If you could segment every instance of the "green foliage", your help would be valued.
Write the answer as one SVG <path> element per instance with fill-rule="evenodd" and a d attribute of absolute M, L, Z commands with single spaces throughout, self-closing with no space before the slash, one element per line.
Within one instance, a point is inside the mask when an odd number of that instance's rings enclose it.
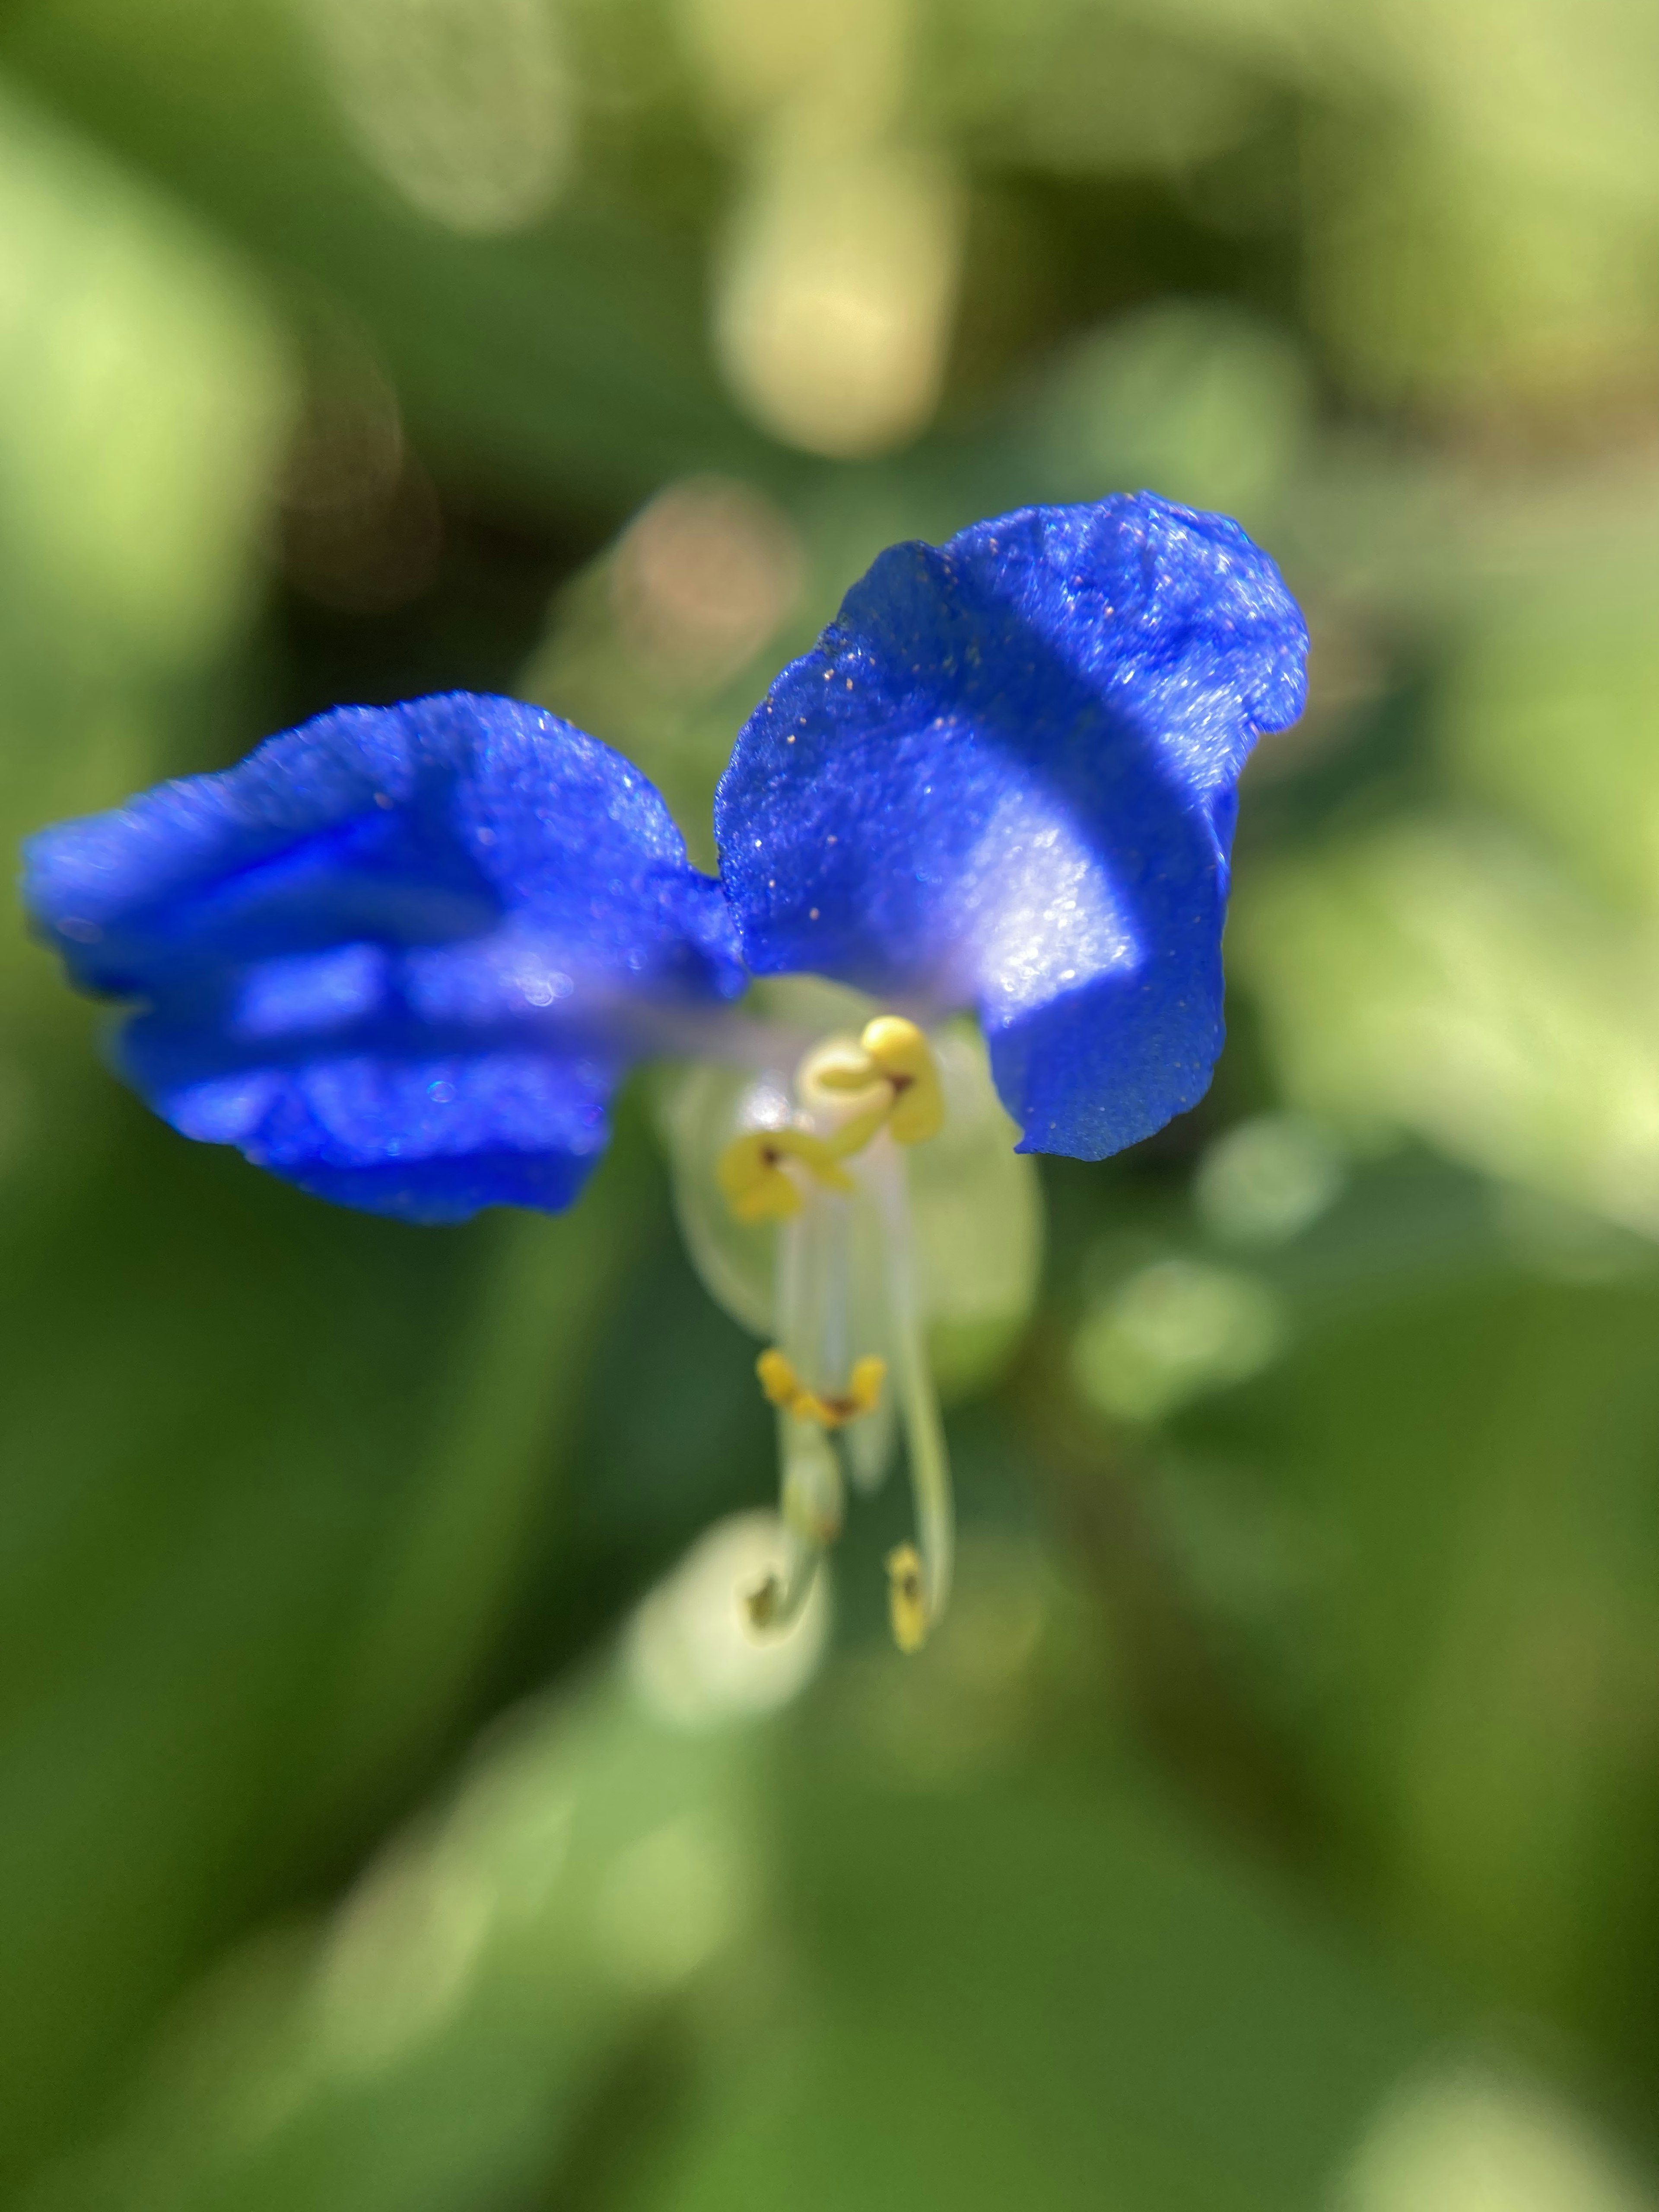
<path fill-rule="evenodd" d="M 0 2189 L 32 2212 L 983 2204 L 1246 2212 L 1633 2212 L 1653 2201 L 1659 1694 L 1659 1089 L 1651 396 L 1659 326 L 1650 15 L 1625 1 L 1318 8 L 1297 0 L 15 0 L 0 27 L 0 808 L 12 841 L 341 698 L 485 683 L 548 701 L 639 759 L 708 860 L 711 791 L 738 720 L 878 547 L 1018 503 L 1152 486 L 1239 513 L 1281 558 L 1314 626 L 1314 705 L 1246 781 L 1230 947 L 1235 1037 L 1210 1100 L 1134 1157 L 1049 1170 L 1042 1279 L 1030 1175 L 964 1108 L 924 1203 L 936 1321 L 955 1326 L 964 1547 L 956 1611 L 917 1661 L 885 1643 L 881 1555 L 908 1532 L 896 1496 L 860 1513 L 808 1647 L 756 1676 L 725 1601 L 773 1477 L 750 1338 L 706 1296 L 678 1246 L 648 1099 L 630 1099 L 607 1165 L 572 1215 L 422 1233 L 328 1210 L 154 1125 L 99 1066 L 98 1028 L 14 923 L 0 932 Z M 665 1150 L 684 1160 L 720 1101 L 681 1091 Z M 736 1239 L 722 1260 L 738 1319 L 757 1257 Z"/>

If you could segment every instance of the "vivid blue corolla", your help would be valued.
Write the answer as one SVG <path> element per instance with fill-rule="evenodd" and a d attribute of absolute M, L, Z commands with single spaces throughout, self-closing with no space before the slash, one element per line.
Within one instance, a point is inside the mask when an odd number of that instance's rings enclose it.
<path fill-rule="evenodd" d="M 1292 721 L 1303 706 L 1305 628 L 1273 563 L 1234 523 L 1141 495 L 1074 508 L 1030 508 L 880 556 L 812 652 L 785 670 L 739 735 L 715 800 L 720 879 L 694 871 L 661 799 L 637 769 L 554 714 L 501 698 L 456 695 L 325 714 L 223 773 L 163 785 L 111 813 L 48 829 L 30 843 L 25 898 L 80 986 L 132 1004 L 115 1049 L 121 1073 L 184 1134 L 224 1144 L 323 1198 L 417 1222 L 455 1221 L 493 1203 L 558 1211 L 574 1199 L 605 1145 L 610 1097 L 630 1063 L 653 1052 L 738 1054 L 753 1027 L 729 1008 L 750 975 L 811 972 L 857 987 L 886 1006 L 857 1039 L 830 1039 L 795 1068 L 791 1099 L 733 1128 L 717 1178 L 739 1220 L 783 1224 L 775 1332 L 760 1379 L 778 1411 L 789 1559 L 751 1601 L 757 1624 L 787 1620 L 841 1522 L 845 1483 L 879 1476 L 892 1424 L 882 1389 L 890 1370 L 916 1489 L 919 1541 L 891 1557 L 895 1632 L 912 1649 L 942 1611 L 950 1578 L 950 1495 L 908 1243 L 902 1146 L 928 1139 L 944 1105 L 927 1031 L 955 1011 L 975 1014 L 1022 1149 L 1097 1159 L 1149 1133 L 1202 1095 L 1221 1041 L 1221 940 L 1237 776 L 1256 737 Z"/>
<path fill-rule="evenodd" d="M 815 650 L 785 671 L 741 734 L 715 800 L 722 872 L 747 964 L 758 973 L 810 970 L 934 1011 L 973 1007 L 985 1029 L 998 1089 L 1029 1150 L 1098 1159 L 1152 1133 L 1203 1094 L 1221 1041 L 1221 939 L 1237 776 L 1256 737 L 1294 720 L 1304 705 L 1306 629 L 1274 566 L 1234 523 L 1141 495 L 1084 507 L 1031 509 L 975 526 L 945 544 L 892 547 L 852 591 Z"/>
<path fill-rule="evenodd" d="M 744 986 L 729 911 L 717 884 L 689 866 L 683 842 L 651 784 L 614 751 L 549 713 L 502 699 L 452 695 L 383 709 L 342 708 L 267 743 L 231 771 L 165 784 L 109 814 L 46 830 L 29 844 L 26 898 L 82 987 L 140 1003 L 115 1047 L 119 1072 L 184 1134 L 228 1144 L 319 1196 L 420 1222 L 458 1220 L 491 1203 L 558 1210 L 573 1199 L 605 1145 L 608 1099 L 623 1069 L 659 1036 L 651 1018 L 728 1000 Z"/>
<path fill-rule="evenodd" d="M 974 526 L 942 548 L 902 544 L 880 556 L 813 652 L 785 670 L 740 735 L 715 801 L 721 885 L 695 872 L 660 799 L 636 769 L 553 714 L 500 699 L 449 695 L 386 709 L 342 708 L 270 741 L 231 771 L 164 785 L 111 813 L 48 829 L 29 844 L 26 900 L 82 987 L 139 1003 L 117 1047 L 120 1072 L 185 1134 L 228 1144 L 320 1196 L 418 1221 L 455 1219 L 493 1202 L 556 1209 L 571 1201 L 604 1142 L 607 1099 L 624 1067 L 741 990 L 743 973 L 819 972 L 930 1016 L 969 1006 L 985 1027 L 999 1090 L 1029 1149 L 1098 1158 L 1152 1132 L 1202 1094 L 1221 1039 L 1220 943 L 1237 776 L 1256 736 L 1293 720 L 1303 703 L 1305 629 L 1272 562 L 1235 524 L 1141 495 L 1079 508 L 1033 508 Z"/>

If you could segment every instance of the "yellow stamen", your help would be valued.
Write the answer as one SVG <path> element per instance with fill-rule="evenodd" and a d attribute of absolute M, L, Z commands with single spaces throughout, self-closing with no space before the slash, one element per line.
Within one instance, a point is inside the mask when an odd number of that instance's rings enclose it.
<path fill-rule="evenodd" d="M 918 1652 L 945 1609 L 951 1577 L 952 1512 L 948 1460 L 925 1351 L 910 1245 L 904 1154 L 876 1140 L 885 1129 L 901 1147 L 934 1137 L 946 1117 L 939 1068 L 921 1029 L 906 1018 L 884 1014 L 867 1022 L 858 1039 L 830 1037 L 802 1058 L 793 1080 L 805 1126 L 749 1132 L 731 1141 L 718 1160 L 718 1183 L 734 1215 L 744 1223 L 796 1222 L 779 1243 L 778 1328 L 785 1343 L 805 1347 L 820 1387 L 812 1388 L 779 1345 L 759 1354 L 756 1372 L 767 1401 L 777 1410 L 785 1565 L 743 1595 L 747 1618 L 757 1632 L 778 1632 L 799 1614 L 826 1549 L 841 1533 L 847 1479 L 867 1490 L 884 1473 L 895 1425 L 883 1407 L 888 1364 L 872 1353 L 854 1359 L 843 1389 L 822 1387 L 823 1371 L 837 1372 L 854 1343 L 885 1340 L 893 1356 L 893 1395 L 904 1429 L 915 1494 L 916 1539 L 888 1554 L 891 1631 L 902 1652 Z M 862 1200 L 859 1206 L 811 1205 L 812 1186 Z M 863 1153 L 856 1182 L 841 1164 Z"/>
<path fill-rule="evenodd" d="M 720 1188 L 737 1219 L 751 1224 L 787 1219 L 799 1212 L 805 1200 L 799 1184 L 785 1170 L 785 1161 L 796 1161 L 821 1184 L 848 1195 L 857 1188 L 824 1140 L 803 1130 L 784 1128 L 749 1132 L 732 1139 L 721 1154 L 715 1171 Z"/>
<path fill-rule="evenodd" d="M 862 1151 L 889 1120 L 895 1096 L 891 1086 L 872 1060 L 855 1043 L 836 1042 L 817 1049 L 803 1063 L 797 1075 L 797 1091 L 822 1128 L 828 1121 L 825 1140 L 837 1158 L 848 1158 Z"/>
<path fill-rule="evenodd" d="M 893 1102 L 888 1125 L 895 1141 L 908 1145 L 924 1141 L 939 1133 L 945 1119 L 944 1097 L 936 1061 L 923 1031 L 915 1024 L 899 1016 L 876 1017 L 861 1032 L 860 1045 L 893 1090 Z"/>
<path fill-rule="evenodd" d="M 887 1126 L 898 1143 L 919 1143 L 938 1133 L 945 1119 L 943 1093 L 934 1058 L 923 1030 L 905 1018 L 890 1015 L 875 1018 L 863 1029 L 858 1051 L 829 1051 L 814 1060 L 812 1081 L 826 1091 L 858 1094 L 881 1086 L 887 1095 L 840 1128 L 830 1140 L 838 1156 L 846 1157 L 861 1149 L 881 1127 Z"/>
<path fill-rule="evenodd" d="M 877 1103 L 842 1122 L 826 1141 L 832 1155 L 838 1158 L 849 1158 L 862 1151 L 882 1127 L 889 1123 L 894 1107 L 894 1095 L 883 1085 L 883 1094 Z"/>
<path fill-rule="evenodd" d="M 812 1082 L 828 1091 L 854 1094 L 873 1088 L 883 1080 L 880 1070 L 866 1050 L 830 1047 L 814 1054 L 809 1063 Z"/>
<path fill-rule="evenodd" d="M 805 1392 L 792 1364 L 780 1348 L 769 1347 L 760 1354 L 756 1364 L 756 1370 L 766 1399 L 781 1411 L 793 1412 Z"/>
<path fill-rule="evenodd" d="M 873 1093 L 871 1103 L 847 1118 L 826 1138 L 794 1127 L 748 1132 L 732 1139 L 720 1157 L 716 1180 L 735 1218 L 748 1224 L 788 1220 L 800 1212 L 805 1196 L 798 1180 L 787 1172 L 785 1163 L 793 1161 L 823 1187 L 847 1196 L 858 1188 L 839 1163 L 862 1152 L 884 1127 L 902 1145 L 918 1143 L 937 1134 L 945 1119 L 943 1094 L 936 1062 L 924 1034 L 915 1024 L 898 1016 L 881 1016 L 866 1024 L 856 1052 L 832 1049 L 814 1061 L 811 1081 L 830 1093 Z"/>
<path fill-rule="evenodd" d="M 909 1656 L 920 1650 L 926 1640 L 929 1622 L 921 1558 L 915 1546 L 905 1542 L 889 1553 L 885 1562 L 889 1577 L 890 1620 L 895 1641 L 901 1652 Z"/>
<path fill-rule="evenodd" d="M 872 1413 L 878 1409 L 886 1371 L 886 1360 L 876 1355 L 865 1355 L 855 1361 L 851 1370 L 848 1395 L 856 1413 Z"/>
<path fill-rule="evenodd" d="M 757 1373 L 767 1401 L 781 1410 L 827 1431 L 840 1428 L 854 1419 L 878 1409 L 887 1363 L 878 1356 L 866 1355 L 854 1364 L 846 1393 L 814 1393 L 802 1382 L 787 1356 L 777 1347 L 770 1347 L 757 1359 Z"/>

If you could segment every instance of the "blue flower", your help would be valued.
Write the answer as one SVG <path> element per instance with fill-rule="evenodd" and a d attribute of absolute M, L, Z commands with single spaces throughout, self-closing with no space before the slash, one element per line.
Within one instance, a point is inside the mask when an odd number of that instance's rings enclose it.
<path fill-rule="evenodd" d="M 742 988 L 728 912 L 717 884 L 689 867 L 683 842 L 652 785 L 616 753 L 550 714 L 503 699 L 453 695 L 385 709 L 343 708 L 267 743 L 231 771 L 166 784 L 112 813 L 49 829 L 29 843 L 25 897 L 82 988 L 139 1003 L 116 1047 L 119 1070 L 160 1114 L 188 1136 L 228 1144 L 318 1196 L 418 1222 L 454 1221 L 492 1203 L 556 1210 L 571 1202 L 605 1146 L 608 1099 L 626 1066 L 659 1040 L 653 1019 L 673 1009 L 719 1004 Z"/>
<path fill-rule="evenodd" d="M 1022 1148 L 1097 1159 L 1151 1133 L 1202 1095 L 1222 1038 L 1220 940 L 1237 776 L 1255 736 L 1293 720 L 1303 703 L 1306 629 L 1272 562 L 1233 523 L 1141 495 L 1084 507 L 1029 509 L 970 528 L 942 548 L 901 544 L 880 556 L 814 650 L 785 671 L 740 734 L 715 800 L 722 885 L 697 875 L 655 790 L 617 754 L 544 711 L 458 694 L 385 709 L 340 709 L 268 743 L 232 771 L 166 785 L 112 813 L 44 831 L 28 847 L 27 904 L 82 988 L 140 1002 L 118 1046 L 121 1072 L 176 1128 L 228 1144 L 320 1196 L 418 1221 L 454 1220 L 492 1202 L 558 1209 L 575 1196 L 605 1141 L 608 1099 L 626 1066 L 662 1038 L 661 1010 L 718 1007 L 750 972 L 828 975 L 928 1018 L 960 1006 L 977 1012 Z"/>
<path fill-rule="evenodd" d="M 1086 507 L 1030 509 L 973 526 L 941 548 L 901 544 L 880 556 L 812 652 L 785 671 L 740 735 L 715 801 L 722 874 L 747 965 L 759 974 L 811 970 L 927 1013 L 969 1006 L 985 1029 L 998 1089 L 1028 1149 L 1098 1159 L 1150 1133 L 1203 1095 L 1222 1039 L 1220 945 L 1237 777 L 1255 737 L 1292 722 L 1304 705 L 1306 629 L 1273 564 L 1235 524 L 1142 495 Z"/>
<path fill-rule="evenodd" d="M 902 544 L 882 555 L 814 650 L 785 671 L 740 735 L 715 801 L 724 891 L 695 872 L 656 792 L 615 753 L 546 712 L 459 694 L 387 709 L 340 709 L 268 744 L 229 773 L 166 785 L 112 814 L 46 831 L 30 845 L 27 901 L 82 987 L 143 1002 L 118 1047 L 122 1072 L 183 1133 L 227 1143 L 320 1195 L 418 1220 L 454 1219 L 490 1202 L 557 1208 L 574 1196 L 604 1140 L 606 1103 L 623 1068 L 653 1041 L 650 1006 L 719 1003 L 751 972 L 824 974 L 927 1016 L 969 1006 L 985 1028 L 999 1089 L 1029 1149 L 1097 1159 L 1150 1133 L 1203 1093 L 1222 1037 L 1220 943 L 1237 779 L 1254 739 L 1301 711 L 1306 630 L 1273 566 L 1235 524 L 1141 495 L 1079 508 L 1030 509 L 975 526 L 941 548 Z"/>
<path fill-rule="evenodd" d="M 749 1596 L 757 1626 L 780 1629 L 799 1610 L 854 1487 L 879 1480 L 902 1423 L 915 1495 L 916 1539 L 889 1556 L 894 1634 L 914 1650 L 939 1619 L 951 1588 L 953 1509 L 909 1215 L 906 1148 L 931 1141 L 950 1111 L 927 1025 L 959 1008 L 976 1012 L 1022 1148 L 1096 1159 L 1149 1133 L 1202 1095 L 1222 1038 L 1220 945 L 1237 778 L 1253 742 L 1301 711 L 1306 632 L 1273 565 L 1235 525 L 1142 495 L 1073 509 L 1030 509 L 880 556 L 813 652 L 786 670 L 741 733 L 715 799 L 721 880 L 695 872 L 660 798 L 635 769 L 553 714 L 463 694 L 331 714 L 268 743 L 232 771 L 166 785 L 112 813 L 45 831 L 29 847 L 27 902 L 81 986 L 136 1004 L 117 1045 L 121 1071 L 176 1128 L 223 1143 L 322 1197 L 419 1222 L 457 1219 L 497 1202 L 556 1211 L 574 1199 L 605 1144 L 610 1095 L 631 1061 L 656 1049 L 720 1056 L 748 1043 L 768 1075 L 735 1103 L 706 1178 L 747 1232 L 781 1235 L 773 1333 L 757 1373 L 778 1419 L 785 1551 L 778 1572 Z M 887 1002 L 855 1037 L 759 1037 L 726 1010 L 747 973 L 826 975 Z"/>

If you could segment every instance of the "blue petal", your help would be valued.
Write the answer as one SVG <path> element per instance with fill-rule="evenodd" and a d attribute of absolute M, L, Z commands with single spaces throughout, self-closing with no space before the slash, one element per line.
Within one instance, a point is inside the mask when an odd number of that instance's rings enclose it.
<path fill-rule="evenodd" d="M 623 757 L 550 714 L 504 699 L 455 694 L 387 708 L 342 708 L 268 742 L 233 770 L 161 786 L 114 812 L 45 830 L 27 848 L 26 902 L 82 988 L 142 1002 L 117 1046 L 121 1070 L 156 1109 L 188 1135 L 236 1145 L 252 1159 L 321 1196 L 413 1220 L 458 1219 L 494 1202 L 557 1209 L 573 1199 L 605 1143 L 608 1097 L 629 1062 L 649 1045 L 653 1010 L 721 1000 L 742 988 L 728 910 L 719 885 L 695 872 L 659 794 Z"/>
<path fill-rule="evenodd" d="M 1023 1131 L 1022 1148 L 1099 1158 L 1151 1133 L 1203 1094 L 1222 1040 L 1220 943 L 1237 775 L 1256 736 L 1293 721 L 1304 705 L 1306 629 L 1273 564 L 1234 523 L 1140 494 L 1085 507 L 1029 509 L 972 527 L 939 549 L 914 543 L 889 549 L 854 589 L 814 651 L 785 671 L 743 731 L 716 798 L 716 831 L 744 960 L 758 973 L 813 970 L 921 1011 L 972 1006 L 984 1024 L 1000 1094 Z"/>

